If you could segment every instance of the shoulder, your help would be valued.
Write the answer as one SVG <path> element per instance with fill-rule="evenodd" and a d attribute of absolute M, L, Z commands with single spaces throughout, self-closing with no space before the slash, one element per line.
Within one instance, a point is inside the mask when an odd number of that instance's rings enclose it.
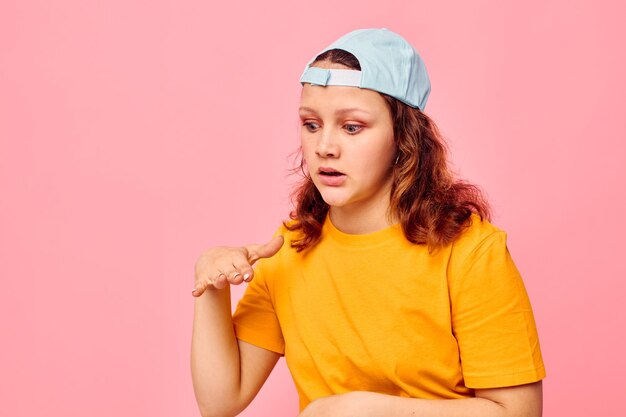
<path fill-rule="evenodd" d="M 298 220 L 290 219 L 286 220 L 282 220 L 275 233 L 275 235 L 281 235 L 285 238 L 285 242 L 298 238 L 302 233 L 300 229 L 289 230 L 294 228 L 298 224 Z"/>
<path fill-rule="evenodd" d="M 294 226 L 297 226 L 298 222 L 297 220 L 288 219 L 286 220 L 280 220 L 276 226 L 274 233 L 272 237 L 273 238 L 277 236 L 282 235 L 284 239 L 284 242 L 281 248 L 278 252 L 273 258 L 281 258 L 285 256 L 289 252 L 293 252 L 295 251 L 291 246 L 292 241 L 297 240 L 302 238 L 303 234 L 302 229 L 295 229 Z"/>
<path fill-rule="evenodd" d="M 491 236 L 498 233 L 506 233 L 501 229 L 486 219 L 481 219 L 479 215 L 473 212 L 471 216 L 468 220 L 468 224 L 466 228 L 462 230 L 462 231 L 452 244 L 456 246 L 471 246 L 478 243 Z"/>
<path fill-rule="evenodd" d="M 493 224 L 488 219 L 481 219 L 479 215 L 473 213 L 468 221 L 468 224 L 454 241 L 451 245 L 451 257 L 454 262 L 462 262 L 478 254 L 485 249 L 494 245 L 506 246 L 506 239 L 507 235 L 505 231 Z"/>

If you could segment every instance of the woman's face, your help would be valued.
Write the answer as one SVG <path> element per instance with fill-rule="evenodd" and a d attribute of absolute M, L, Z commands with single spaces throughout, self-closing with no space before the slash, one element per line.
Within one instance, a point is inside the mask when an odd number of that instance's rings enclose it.
<path fill-rule="evenodd" d="M 313 181 L 326 203 L 331 206 L 352 211 L 370 208 L 377 205 L 388 204 L 392 180 L 392 167 L 397 149 L 394 143 L 392 118 L 384 98 L 377 92 L 371 90 L 348 86 L 313 86 L 305 83 L 302 90 L 299 113 L 301 122 L 301 144 L 304 160 Z M 314 65 L 323 68 L 348 69 L 343 65 L 326 62 L 321 62 Z M 321 173 L 329 169 L 333 169 L 343 174 L 333 176 Z"/>

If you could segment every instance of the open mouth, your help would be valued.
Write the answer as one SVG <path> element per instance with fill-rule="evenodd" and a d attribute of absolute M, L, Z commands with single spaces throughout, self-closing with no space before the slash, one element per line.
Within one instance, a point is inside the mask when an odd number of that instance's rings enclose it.
<path fill-rule="evenodd" d="M 337 176 L 346 175 L 344 174 L 331 168 L 320 168 L 319 170 L 319 174 L 325 176 Z"/>

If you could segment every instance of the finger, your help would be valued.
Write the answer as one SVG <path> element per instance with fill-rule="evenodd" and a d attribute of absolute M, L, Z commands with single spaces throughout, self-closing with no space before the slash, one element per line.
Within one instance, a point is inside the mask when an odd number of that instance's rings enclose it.
<path fill-rule="evenodd" d="M 235 285 L 239 284 L 244 281 L 243 280 L 242 274 L 232 266 L 233 270 L 230 271 L 227 276 L 227 282 Z"/>
<path fill-rule="evenodd" d="M 241 284 L 244 280 L 243 275 L 244 272 L 238 266 L 243 264 L 247 264 L 247 259 L 243 251 L 238 251 L 233 254 L 231 262 L 227 271 L 227 279 L 230 284 L 237 285 Z"/>
<path fill-rule="evenodd" d="M 250 263 L 252 264 L 261 258 L 268 258 L 276 254 L 282 246 L 284 242 L 284 239 L 282 235 L 278 235 L 273 237 L 269 242 L 263 245 L 250 245 L 246 247 L 248 251 Z"/>
<path fill-rule="evenodd" d="M 214 282 L 214 286 L 219 289 L 231 284 L 236 285 L 241 284 L 244 280 L 242 271 L 238 270 L 235 266 L 231 264 L 230 268 L 226 269 L 225 267 L 223 270 L 224 272 L 219 274 L 219 275 Z"/>
<path fill-rule="evenodd" d="M 202 285 L 197 285 L 197 286 L 193 288 L 191 292 L 192 296 L 197 297 L 199 297 L 204 291 L 204 286 Z"/>
<path fill-rule="evenodd" d="M 197 283 L 192 291 L 192 295 L 196 297 L 198 297 L 204 293 L 209 287 L 211 285 L 209 281 L 207 280 L 202 280 Z"/>
<path fill-rule="evenodd" d="M 247 257 L 242 253 L 241 253 L 233 259 L 233 266 L 237 271 L 241 273 L 242 283 L 243 281 L 250 282 L 253 276 L 253 269 L 249 262 Z"/>
<path fill-rule="evenodd" d="M 254 269 L 250 266 L 248 266 L 243 269 L 243 281 L 248 282 L 250 282 L 254 277 Z"/>
<path fill-rule="evenodd" d="M 224 272 L 220 272 L 217 277 L 213 280 L 213 286 L 217 289 L 221 289 L 225 288 L 228 284 L 227 276 Z"/>
<path fill-rule="evenodd" d="M 233 262 L 233 266 L 234 270 L 228 275 L 228 280 L 231 284 L 238 285 L 244 282 L 250 282 L 253 276 L 253 270 L 252 266 L 248 263 L 246 258 L 242 256 L 242 260 Z"/>

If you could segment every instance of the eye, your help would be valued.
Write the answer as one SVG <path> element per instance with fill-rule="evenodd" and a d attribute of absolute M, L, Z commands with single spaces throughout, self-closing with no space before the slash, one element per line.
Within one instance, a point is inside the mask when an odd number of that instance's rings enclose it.
<path fill-rule="evenodd" d="M 308 130 L 312 132 L 316 129 L 317 124 L 313 122 L 304 122 L 302 125 L 308 129 L 306 130 Z"/>
<path fill-rule="evenodd" d="M 364 126 L 353 124 L 346 124 L 345 127 L 349 134 L 355 134 L 359 132 L 363 127 Z"/>

